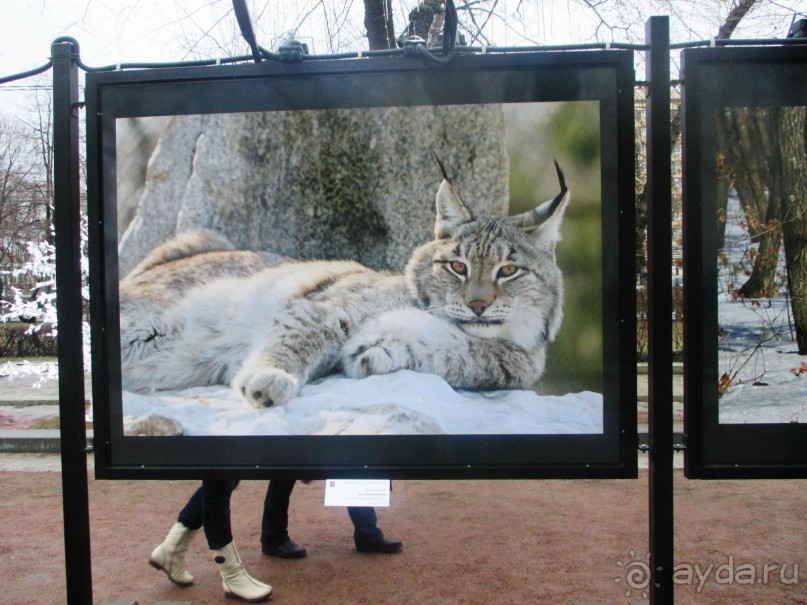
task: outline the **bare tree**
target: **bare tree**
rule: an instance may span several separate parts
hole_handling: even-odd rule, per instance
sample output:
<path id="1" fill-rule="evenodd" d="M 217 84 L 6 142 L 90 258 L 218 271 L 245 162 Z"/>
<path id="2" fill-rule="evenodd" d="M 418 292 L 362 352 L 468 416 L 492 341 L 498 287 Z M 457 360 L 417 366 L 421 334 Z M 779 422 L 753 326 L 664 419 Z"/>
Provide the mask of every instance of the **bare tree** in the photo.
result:
<path id="1" fill-rule="evenodd" d="M 12 271 L 19 267 L 27 258 L 27 242 L 42 239 L 48 232 L 48 212 L 50 200 L 47 196 L 47 186 L 43 181 L 42 171 L 38 169 L 29 145 L 28 135 L 19 125 L 3 119 L 0 123 L 0 268 L 7 271 Z"/>
<path id="2" fill-rule="evenodd" d="M 779 133 L 781 148 L 781 165 L 782 187 L 780 194 L 782 209 L 783 237 L 787 271 L 799 355 L 807 355 L 807 170 L 807 107 L 787 107 L 781 109 L 781 118 L 779 122 Z"/>
<path id="3" fill-rule="evenodd" d="M 807 108 L 802 107 L 727 108 L 718 119 L 718 138 L 722 155 L 725 159 L 732 182 L 741 202 L 751 240 L 759 244 L 753 254 L 754 266 L 749 278 L 737 292 L 749 298 L 772 297 L 776 295 L 780 244 L 784 244 L 786 274 L 799 355 L 807 354 L 807 173 L 804 168 L 807 164 Z"/>
<path id="4" fill-rule="evenodd" d="M 646 266 L 644 242 L 647 235 L 647 187 L 643 166 L 637 166 L 637 175 L 643 175 L 637 183 L 636 204 L 636 255 L 637 274 Z M 736 5 L 732 0 L 724 20 L 719 26 L 715 38 L 729 39 L 743 20 L 759 2 L 755 0 L 740 0 Z M 671 115 L 671 145 L 673 155 L 680 154 L 681 122 L 682 117 L 680 101 Z M 592 2 L 588 0 L 579 0 L 594 11 L 598 18 L 604 20 L 607 9 L 617 7 L 620 11 L 625 10 L 625 6 L 633 3 L 613 2 Z M 661 4 L 660 13 L 670 12 L 673 23 L 685 20 L 680 13 L 682 4 L 694 7 L 697 3 L 680 3 L 676 6 L 666 1 L 655 1 L 647 5 Z M 719 178 L 719 188 L 723 187 L 728 192 L 727 174 Z M 728 161 L 723 154 L 719 167 L 722 171 L 729 170 L 726 165 Z M 722 228 L 724 224 L 718 223 L 718 239 L 722 239 Z M 718 131 L 726 132 L 726 123 L 718 124 Z M 697 37 L 698 32 L 690 30 L 689 34 Z M 725 150 L 727 145 L 720 145 L 720 150 Z M 638 2 L 634 7 L 638 10 L 640 6 Z M 603 21 L 603 25 L 607 25 L 608 21 Z"/>
<path id="5" fill-rule="evenodd" d="M 784 34 L 792 14 L 803 4 L 803 0 L 779 0 L 772 2 L 744 0 L 454 0 L 459 16 L 459 28 L 470 45 L 514 46 L 605 41 L 643 42 L 644 24 L 650 15 L 668 14 L 671 20 L 671 40 L 680 42 L 717 37 L 771 37 Z M 319 53 L 355 51 L 368 48 L 368 35 L 379 48 L 393 48 L 392 41 L 402 33 L 415 34 L 427 39 L 428 27 L 440 13 L 441 0 L 289 0 L 280 3 L 267 0 L 247 0 L 258 40 L 266 48 L 272 49 L 291 32 Z M 75 24 L 86 31 L 96 32 L 113 22 L 121 47 L 147 40 L 150 57 L 131 55 L 123 60 L 157 60 L 153 51 L 163 48 L 164 60 L 247 54 L 247 47 L 240 37 L 229 0 L 187 0 L 157 3 L 153 0 L 101 0 L 85 3 L 86 9 Z M 155 26 L 154 13 L 160 14 L 160 23 Z M 43 0 L 43 11 L 53 0 Z"/>
<path id="6" fill-rule="evenodd" d="M 34 164 L 37 168 L 39 176 L 37 180 L 41 189 L 40 198 L 46 201 L 42 209 L 46 226 L 50 226 L 53 218 L 53 202 L 54 196 L 53 167 L 54 155 L 53 140 L 52 99 L 51 95 L 44 95 L 37 89 L 31 101 L 31 117 L 24 122 L 27 127 L 27 136 L 32 145 L 35 156 Z M 54 240 L 52 231 L 47 229 L 44 238 L 48 243 L 53 244 Z M 85 168 L 85 162 L 81 161 L 83 171 Z"/>

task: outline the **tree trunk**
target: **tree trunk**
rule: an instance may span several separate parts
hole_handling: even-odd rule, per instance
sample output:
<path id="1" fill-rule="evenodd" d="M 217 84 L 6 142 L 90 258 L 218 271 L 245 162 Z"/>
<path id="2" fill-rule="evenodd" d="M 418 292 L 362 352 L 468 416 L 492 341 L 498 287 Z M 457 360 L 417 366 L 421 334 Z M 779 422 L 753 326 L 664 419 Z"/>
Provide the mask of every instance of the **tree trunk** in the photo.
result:
<path id="1" fill-rule="evenodd" d="M 778 128 L 779 108 L 735 108 L 726 110 L 718 115 L 718 135 L 727 170 L 731 175 L 744 212 L 751 241 L 758 244 L 752 272 L 745 284 L 737 292 L 747 298 L 769 297 L 774 294 L 778 259 L 781 240 L 779 192 L 781 167 L 779 160 Z"/>
<path id="2" fill-rule="evenodd" d="M 756 161 L 763 166 L 767 176 L 767 199 L 763 223 L 754 226 L 753 233 L 759 243 L 752 273 L 748 280 L 739 290 L 740 295 L 748 298 L 771 297 L 776 295 L 777 270 L 779 259 L 779 252 L 782 241 L 781 215 L 782 209 L 782 162 L 780 157 L 778 124 L 780 119 L 780 109 L 771 107 L 757 110 L 764 116 L 757 116 L 753 123 L 763 127 L 758 129 L 755 136 L 758 152 Z"/>
<path id="3" fill-rule="evenodd" d="M 715 39 L 729 39 L 740 22 L 747 13 L 753 8 L 757 1 L 758 0 L 741 0 L 730 12 L 725 21 L 721 26 Z"/>
<path id="4" fill-rule="evenodd" d="M 717 205 L 717 251 L 723 250 L 725 243 L 725 236 L 728 212 L 728 200 L 733 183 L 733 178 L 726 154 L 723 150 L 726 148 L 726 142 L 729 136 L 726 130 L 728 125 L 724 115 L 718 113 L 716 120 L 717 143 L 718 148 L 716 162 L 716 175 L 717 183 L 716 187 Z M 680 120 L 678 126 L 680 130 Z"/>
<path id="5" fill-rule="evenodd" d="M 781 193 L 783 235 L 788 279 L 791 295 L 791 303 L 799 355 L 807 355 L 807 118 L 807 107 L 788 107 L 781 110 L 780 133 L 783 186 Z"/>
<path id="6" fill-rule="evenodd" d="M 395 48 L 395 36 L 393 19 L 392 0 L 364 0 L 365 10 L 365 15 L 364 24 L 367 31 L 367 35 L 370 50 L 382 50 Z"/>
<path id="7" fill-rule="evenodd" d="M 766 230 L 760 235 L 758 248 L 752 272 L 745 284 L 739 289 L 739 294 L 747 298 L 774 297 L 776 293 L 776 277 L 780 246 L 782 241 L 781 226 L 778 216 L 779 204 L 772 198 L 768 205 L 768 211 L 766 219 Z"/>
<path id="8" fill-rule="evenodd" d="M 425 40 L 429 41 L 429 34 L 436 14 L 442 10 L 442 0 L 423 0 L 409 13 L 409 27 L 408 31 L 409 35 L 415 35 Z"/>
<path id="9" fill-rule="evenodd" d="M 764 229 L 764 218 L 767 214 L 768 198 L 767 192 L 769 187 L 771 172 L 770 159 L 775 151 L 772 141 L 777 129 L 777 123 L 767 108 L 756 109 L 739 108 L 729 109 L 719 115 L 718 120 L 724 126 L 718 130 L 724 132 L 722 146 L 729 168 L 734 178 L 734 184 L 746 217 L 747 227 L 752 237 L 752 241 L 757 242 Z"/>
<path id="10" fill-rule="evenodd" d="M 717 198 L 717 249 L 722 250 L 725 245 L 725 238 L 728 200 L 731 188 L 732 180 L 728 171 L 720 166 L 725 162 L 719 162 L 716 192 Z"/>

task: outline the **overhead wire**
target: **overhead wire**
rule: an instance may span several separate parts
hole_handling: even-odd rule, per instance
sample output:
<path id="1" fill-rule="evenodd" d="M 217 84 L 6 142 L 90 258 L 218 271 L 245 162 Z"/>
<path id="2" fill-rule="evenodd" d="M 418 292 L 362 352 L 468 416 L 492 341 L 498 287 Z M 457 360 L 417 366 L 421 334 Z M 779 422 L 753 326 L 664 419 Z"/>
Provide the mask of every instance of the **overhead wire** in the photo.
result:
<path id="1" fill-rule="evenodd" d="M 456 46 L 456 35 L 458 22 L 457 11 L 452 0 L 446 0 L 446 17 L 444 25 L 443 43 L 441 53 L 435 53 L 424 45 L 417 46 L 415 54 L 433 65 L 446 65 L 458 54 L 490 54 L 592 50 L 621 50 L 648 51 L 647 45 L 628 43 L 591 43 L 562 45 L 508 46 Z M 74 56 L 77 66 L 85 72 L 116 71 L 134 69 L 156 69 L 213 66 L 251 62 L 259 63 L 263 60 L 283 61 L 279 53 L 268 50 L 257 43 L 244 0 L 233 0 L 237 20 L 252 53 L 248 55 L 242 55 L 224 58 L 161 62 L 133 62 L 94 66 L 87 65 L 80 59 L 78 42 L 72 37 L 59 37 L 52 43 L 67 42 L 74 46 Z M 774 38 L 770 39 L 716 39 L 670 44 L 672 50 L 702 47 L 793 45 L 807 44 L 807 38 Z M 389 50 L 359 51 L 320 55 L 304 54 L 305 61 L 318 61 L 400 56 L 408 54 L 405 49 L 387 49 Z M 52 68 L 54 60 L 50 59 L 39 67 L 17 73 L 0 77 L 0 85 L 32 77 L 46 72 Z"/>
<path id="2" fill-rule="evenodd" d="M 0 77 L 0 84 L 3 84 L 27 78 L 35 76 L 48 71 L 53 65 L 52 58 L 45 64 L 36 68 L 8 76 Z"/>

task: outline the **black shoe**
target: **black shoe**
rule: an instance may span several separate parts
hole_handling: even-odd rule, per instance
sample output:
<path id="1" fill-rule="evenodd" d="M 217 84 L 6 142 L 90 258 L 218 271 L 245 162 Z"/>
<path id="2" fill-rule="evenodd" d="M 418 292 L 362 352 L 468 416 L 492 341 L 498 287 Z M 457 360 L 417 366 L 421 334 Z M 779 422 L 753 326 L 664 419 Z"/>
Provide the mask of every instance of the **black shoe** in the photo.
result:
<path id="1" fill-rule="evenodd" d="M 306 548 L 289 539 L 289 540 L 278 546 L 268 546 L 262 543 L 262 551 L 265 555 L 289 559 L 297 559 L 306 557 L 307 553 Z"/>
<path id="2" fill-rule="evenodd" d="M 355 542 L 357 552 L 370 553 L 394 553 L 400 551 L 402 547 L 402 540 L 395 538 L 388 538 L 383 536 L 375 540 L 364 540 Z"/>

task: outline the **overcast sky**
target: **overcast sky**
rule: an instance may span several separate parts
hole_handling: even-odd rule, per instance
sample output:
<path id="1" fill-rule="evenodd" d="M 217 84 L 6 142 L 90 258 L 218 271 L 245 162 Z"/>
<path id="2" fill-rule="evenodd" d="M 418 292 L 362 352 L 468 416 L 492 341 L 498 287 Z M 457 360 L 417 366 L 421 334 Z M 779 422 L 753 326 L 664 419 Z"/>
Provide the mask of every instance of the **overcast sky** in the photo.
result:
<path id="1" fill-rule="evenodd" d="M 222 57 L 248 53 L 247 45 L 239 38 L 230 0 L 0 0 L 0 76 L 35 68 L 48 60 L 51 42 L 58 36 L 69 35 L 79 40 L 83 62 L 95 66 L 137 61 L 178 61 L 203 56 Z M 644 19 L 653 11 L 671 13 L 672 41 L 710 38 L 724 18 L 731 0 L 635 0 L 636 7 L 615 17 L 598 9 L 615 28 L 597 27 L 599 14 L 583 8 L 582 0 L 497 0 L 497 11 L 508 19 L 491 18 L 486 26 L 487 42 L 503 46 L 544 43 L 569 44 L 590 41 L 595 35 L 601 40 L 642 41 Z M 365 48 L 362 0 L 248 0 L 259 41 L 263 47 L 274 48 L 285 33 L 297 27 L 297 35 L 320 54 Z M 743 22 L 735 37 L 784 37 L 795 10 L 807 13 L 807 0 L 765 0 Z M 17 114 L 25 108 L 32 86 L 49 86 L 50 73 L 36 79 L 0 86 L 0 113 Z M 396 31 L 402 30 L 408 11 L 419 0 L 393 0 Z M 633 6 L 631 2 L 612 2 L 608 5 Z"/>

